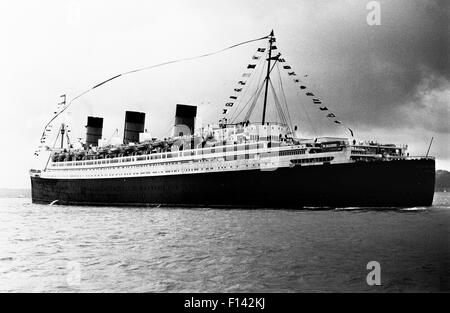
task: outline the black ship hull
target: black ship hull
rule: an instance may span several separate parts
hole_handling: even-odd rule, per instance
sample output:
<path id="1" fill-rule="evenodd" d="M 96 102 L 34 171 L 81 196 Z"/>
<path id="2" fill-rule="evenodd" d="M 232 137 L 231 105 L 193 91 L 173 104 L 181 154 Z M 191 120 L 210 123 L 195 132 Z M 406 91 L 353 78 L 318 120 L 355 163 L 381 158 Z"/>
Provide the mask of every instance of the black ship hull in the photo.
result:
<path id="1" fill-rule="evenodd" d="M 275 207 L 294 208 L 317 207 L 398 207 L 431 206 L 433 199 L 435 180 L 435 160 L 426 158 L 414 160 L 380 161 L 310 166 L 296 166 L 289 168 L 279 168 L 275 170 L 251 170 L 160 176 L 99 179 L 48 179 L 32 176 L 32 202 L 37 203 L 50 203 L 55 201 L 59 204 L 72 205 L 154 206 L 225 207 Z"/>

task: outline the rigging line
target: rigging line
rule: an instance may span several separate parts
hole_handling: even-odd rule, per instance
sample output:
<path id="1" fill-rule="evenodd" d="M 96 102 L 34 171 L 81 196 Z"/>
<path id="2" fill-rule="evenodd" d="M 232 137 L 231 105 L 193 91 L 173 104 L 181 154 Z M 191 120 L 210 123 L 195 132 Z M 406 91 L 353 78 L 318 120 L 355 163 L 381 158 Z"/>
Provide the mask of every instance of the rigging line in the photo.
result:
<path id="1" fill-rule="evenodd" d="M 217 54 L 236 47 L 249 43 L 262 40 L 269 38 L 269 36 L 265 36 L 260 38 L 246 41 L 227 47 L 217 51 L 197 56 L 184 58 L 167 62 L 138 69 L 126 72 L 120 75 L 124 75 L 136 72 L 153 68 L 178 62 L 190 60 L 213 55 Z"/>
<path id="2" fill-rule="evenodd" d="M 281 80 L 279 80 L 279 87 L 281 91 L 281 100 L 280 102 L 281 108 L 283 111 L 286 117 L 286 123 L 288 127 L 288 131 L 292 129 L 292 125 L 289 108 L 288 109 L 286 97 L 285 96 L 283 87 L 280 83 Z M 284 105 L 284 109 L 283 107 L 282 105 Z"/>
<path id="3" fill-rule="evenodd" d="M 165 132 L 163 132 L 163 134 L 167 135 L 163 137 L 170 137 L 171 132 L 172 133 L 175 126 L 171 124 L 170 125 L 170 120 L 169 122 L 169 126 Z"/>
<path id="4" fill-rule="evenodd" d="M 163 66 L 171 64 L 195 59 L 209 56 L 214 55 L 239 46 L 253 42 L 263 40 L 269 38 L 269 36 L 265 36 L 257 39 L 248 40 L 216 51 L 196 56 L 179 59 L 161 63 L 125 72 L 114 76 L 106 80 L 83 92 L 71 100 L 70 100 L 68 104 L 51 119 L 45 126 L 41 138 L 44 134 L 47 127 L 49 125 L 62 113 L 77 99 L 86 94 L 92 90 L 112 80 L 125 75 L 141 71 Z"/>
<path id="5" fill-rule="evenodd" d="M 163 134 L 163 137 L 170 137 L 170 134 L 174 127 L 174 126 L 171 121 L 171 119 L 168 119 L 168 122 L 164 124 L 168 124 L 169 125 L 164 132 L 160 133 Z"/>
<path id="6" fill-rule="evenodd" d="M 279 118 L 281 123 L 284 124 L 285 124 L 285 119 L 283 115 L 280 111 L 280 109 L 278 97 L 277 97 L 275 92 L 276 92 L 271 80 L 269 80 L 274 99 L 274 104 L 275 102 L 274 110 L 277 118 L 278 116 Z"/>
<path id="7" fill-rule="evenodd" d="M 275 117 L 275 121 L 276 123 L 279 119 L 282 125 L 283 124 L 283 120 L 281 116 L 280 115 L 279 109 L 277 103 L 275 102 L 276 105 L 273 108 L 274 113 Z M 274 91 L 272 87 L 272 92 L 275 92 L 275 89 Z"/>
<path id="8" fill-rule="evenodd" d="M 252 75 L 249 80 L 249 85 L 247 85 L 246 93 L 254 87 L 256 87 L 256 88 L 253 94 L 249 99 L 245 105 L 239 112 L 236 116 L 237 111 L 238 113 L 238 108 L 241 104 L 243 98 L 239 99 L 240 101 L 238 105 L 234 111 L 230 120 L 234 123 L 243 111 L 248 105 L 252 100 L 256 93 L 258 88 L 258 83 L 261 79 L 264 72 L 265 66 L 265 61 L 264 64 L 257 80 L 254 80 L 255 75 Z M 258 64 L 258 68 L 259 70 L 259 65 L 265 58 L 263 54 L 259 59 Z M 267 43 L 267 45 L 266 50 L 269 45 L 269 43 Z M 252 84 L 254 85 L 256 86 L 252 86 Z M 256 84 L 253 83 L 256 82 Z"/>
<path id="9" fill-rule="evenodd" d="M 281 75 L 280 71 L 279 64 L 277 64 L 277 68 L 279 76 L 279 81 L 282 97 L 283 95 L 284 105 L 285 105 L 288 118 L 289 122 L 289 126 L 292 131 L 292 122 L 290 112 L 287 103 L 287 101 L 284 89 Z"/>
<path id="10" fill-rule="evenodd" d="M 280 118 L 282 124 L 283 122 L 284 124 L 283 114 L 280 114 L 279 100 L 276 94 L 276 91 L 273 85 L 272 80 L 269 80 L 270 85 L 272 92 L 275 105 L 276 113 Z"/>
<path id="11" fill-rule="evenodd" d="M 300 101 L 308 121 L 315 136 L 317 137 L 317 132 L 314 126 L 308 113 L 308 111 L 303 101 Z M 300 78 L 298 78 L 299 80 L 299 82 L 303 83 L 303 84 L 308 86 L 309 85 L 306 81 L 306 78 L 305 81 Z M 301 100 L 302 96 L 301 98 L 299 92 L 301 91 L 297 90 L 298 99 Z M 309 77 L 309 75 L 305 75 L 304 78 Z M 309 87 L 308 89 L 310 89 Z"/>
<path id="12" fill-rule="evenodd" d="M 315 136 L 316 138 L 317 136 L 317 132 L 313 124 L 309 115 L 306 107 L 304 103 L 303 102 L 302 100 L 301 102 L 300 102 L 306 115 L 308 121 Z M 300 100 L 300 97 L 299 98 Z"/>
<path id="13" fill-rule="evenodd" d="M 252 104 L 251 105 L 245 115 L 244 120 L 245 121 L 249 120 L 250 117 L 256 105 L 258 99 L 263 89 L 264 85 L 265 82 L 267 78 L 261 83 L 261 84 L 255 94 L 253 98 Z"/>
<path id="14" fill-rule="evenodd" d="M 262 57 L 261 56 L 257 64 L 257 68 L 259 72 L 260 73 L 256 72 L 248 79 L 247 84 L 247 88 L 245 88 L 244 94 L 239 99 L 236 107 L 232 115 L 231 120 L 233 120 L 238 116 L 235 116 L 238 111 L 239 107 L 243 102 L 243 101 L 249 92 L 251 90 L 256 87 L 257 88 L 258 87 L 258 83 L 261 79 L 263 71 L 265 68 L 265 63 L 263 62 L 264 58 Z M 261 63 L 263 63 L 263 67 L 260 67 Z M 246 106 L 248 103 L 247 101 Z"/>
<path id="15" fill-rule="evenodd" d="M 276 91 L 271 80 L 269 80 L 269 81 L 273 95 L 276 108 L 276 109 L 278 112 L 278 114 L 282 123 L 289 126 L 287 123 L 286 117 L 284 113 L 280 104 L 280 102 L 277 95 L 276 96 Z"/>
<path id="16" fill-rule="evenodd" d="M 244 91 L 243 95 L 242 95 L 239 97 L 235 107 L 233 113 L 230 118 L 231 121 L 233 121 L 235 117 L 235 115 L 243 101 L 242 101 L 248 93 L 251 88 L 250 87 L 254 81 L 254 79 L 255 75 L 252 75 L 247 81 L 247 86 Z M 263 58 L 261 57 L 257 63 L 256 68 L 259 68 L 260 63 L 262 62 Z M 259 81 L 260 77 L 259 79 L 256 81 Z"/>
<path id="17" fill-rule="evenodd" d="M 59 137 L 60 132 L 62 127 L 62 124 L 58 130 L 58 133 L 53 144 L 53 149 L 56 145 L 56 143 Z M 46 170 L 49 162 L 52 157 L 52 153 L 50 153 L 48 158 L 47 159 L 44 169 L 44 171 Z"/>
<path id="18" fill-rule="evenodd" d="M 253 93 L 251 97 L 248 100 L 244 106 L 235 117 L 234 114 L 232 120 L 231 118 L 231 123 L 234 123 L 240 115 L 246 108 L 251 101 L 252 103 L 252 101 L 255 96 L 257 92 L 259 87 L 253 92 Z M 237 111 L 236 109 L 235 113 L 235 115 Z"/>
<path id="19" fill-rule="evenodd" d="M 247 108 L 248 104 L 250 104 L 256 95 L 260 87 L 256 86 L 258 87 L 254 92 L 250 98 L 249 98 L 247 102 L 244 106 L 235 117 L 234 116 L 231 122 L 234 123 L 235 123 L 235 122 L 242 112 Z M 245 117 L 244 120 L 245 122 Z"/>
<path id="20" fill-rule="evenodd" d="M 252 95 L 244 106 L 239 112 L 236 116 L 237 108 L 232 118 L 232 123 L 234 123 L 240 115 L 245 109 L 248 106 L 249 102 L 250 104 L 258 92 L 260 85 L 259 87 L 257 83 L 255 87 L 257 87 L 256 88 Z M 260 74 L 259 75 L 258 79 L 254 81 L 258 83 L 261 79 L 264 72 L 265 67 L 265 63 Z M 251 89 L 249 85 L 249 90 Z M 252 82 L 253 84 L 253 81 Z M 245 119 L 244 120 L 245 122 Z"/>
<path id="21" fill-rule="evenodd" d="M 282 112 L 283 117 L 284 121 L 283 122 L 288 128 L 289 129 L 290 127 L 286 117 L 286 115 L 282 108 L 280 99 L 278 96 L 279 95 L 276 95 L 276 99 L 277 103 L 276 103 L 279 108 L 280 112 Z M 279 91 L 283 92 L 283 91 L 280 86 L 280 77 L 278 74 L 278 83 Z M 275 86 L 272 85 L 273 90 L 275 90 Z M 277 66 L 277 70 L 279 70 L 279 66 Z M 284 99 L 282 98 L 281 98 L 282 101 Z M 278 73 L 279 75 L 279 72 Z"/>
<path id="22" fill-rule="evenodd" d="M 262 88 L 267 79 L 268 79 L 267 76 L 266 77 L 262 83 L 263 84 L 259 87 L 261 88 L 258 92 L 258 94 L 256 98 L 254 100 L 248 112 L 247 112 L 245 117 L 244 120 L 248 120 L 252 112 L 253 111 L 258 99 L 260 94 L 262 90 Z M 277 62 L 277 60 L 276 59 L 273 65 L 268 74 L 269 79 L 270 81 L 270 75 L 275 66 Z"/>
<path id="23" fill-rule="evenodd" d="M 262 72 L 263 74 L 264 70 L 266 67 L 265 62 L 259 75 L 258 79 L 251 82 L 256 82 L 256 86 L 254 86 L 255 87 L 256 87 L 253 93 L 246 103 L 244 107 L 240 110 L 238 114 L 236 116 L 237 110 L 234 112 L 232 120 L 232 123 L 234 123 L 240 115 L 252 101 L 253 99 L 256 95 L 260 87 L 258 85 L 262 77 Z M 251 90 L 250 86 L 249 85 L 249 90 Z M 252 87 L 253 88 L 253 85 Z"/>
<path id="24" fill-rule="evenodd" d="M 62 126 L 62 124 L 58 130 L 58 132 L 52 147 L 54 148 L 55 147 L 59 137 L 59 136 L 61 132 Z"/>
<path id="25" fill-rule="evenodd" d="M 300 102 L 302 106 L 308 121 L 315 136 L 317 137 L 317 132 L 308 113 L 308 110 L 302 100 L 301 102 Z M 310 85 L 306 82 L 306 80 L 304 81 L 300 78 L 298 78 L 300 82 L 306 85 Z M 297 94 L 299 95 L 300 91 L 297 90 Z M 297 97 L 300 99 L 301 99 L 301 97 Z M 307 88 L 310 89 L 312 88 Z M 308 76 L 309 78 L 309 75 Z"/>
<path id="26" fill-rule="evenodd" d="M 318 134 L 315 127 L 314 126 L 311 119 L 309 115 L 306 107 L 303 101 L 302 100 L 301 104 L 305 113 L 312 130 L 316 138 L 318 135 Z M 309 83 L 305 82 L 300 79 L 300 82 L 302 82 L 306 85 L 309 86 Z M 298 94 L 301 91 L 297 91 Z M 308 88 L 309 90 L 312 88 Z M 317 97 L 320 98 L 322 97 Z M 314 83 L 313 85 L 315 85 Z"/>
<path id="27" fill-rule="evenodd" d="M 302 97 L 300 97 L 300 92 L 302 91 L 297 90 L 296 93 L 297 93 L 297 97 L 300 101 L 301 106 L 303 107 L 303 111 L 304 111 L 310 126 L 312 130 L 316 138 L 317 136 L 317 132 L 308 113 L 308 111 L 303 101 L 301 101 Z M 300 79 L 298 80 L 303 83 L 305 83 Z"/>
<path id="28" fill-rule="evenodd" d="M 252 102 L 244 117 L 244 121 L 245 121 L 249 120 L 252 113 L 256 105 L 260 95 L 264 86 L 264 84 L 267 78 L 265 78 L 262 82 L 261 84 L 256 91 L 252 99 Z"/>
<path id="29" fill-rule="evenodd" d="M 340 122 L 341 123 L 337 123 L 333 122 L 333 124 L 337 127 L 341 126 L 342 127 L 346 129 L 350 130 L 350 127 L 346 124 L 348 123 L 344 123 L 340 117 L 339 118 L 340 114 L 338 114 L 337 118 L 335 115 L 334 120 L 334 121 L 339 120 Z M 316 90 L 318 90 L 317 87 L 318 86 L 314 83 L 312 83 L 312 85 L 315 91 L 313 92 L 316 94 L 317 94 Z M 334 109 L 331 111 L 336 112 Z M 321 97 L 317 96 L 317 97 L 321 99 Z M 311 89 L 310 87 L 309 89 Z"/>
<path id="30" fill-rule="evenodd" d="M 272 94 L 274 104 L 272 107 L 273 113 L 274 111 L 275 118 L 274 122 L 276 122 L 280 121 L 281 124 L 283 124 L 283 117 L 281 113 L 280 115 L 278 99 L 276 94 L 276 90 L 274 89 L 273 84 L 271 79 L 269 79 L 269 82 Z M 267 123 L 269 123 L 268 121 Z"/>
<path id="31" fill-rule="evenodd" d="M 117 128 L 116 128 L 113 133 L 110 137 L 108 141 L 109 142 L 111 142 L 112 138 L 116 135 L 118 136 L 119 135 L 118 130 Z"/>

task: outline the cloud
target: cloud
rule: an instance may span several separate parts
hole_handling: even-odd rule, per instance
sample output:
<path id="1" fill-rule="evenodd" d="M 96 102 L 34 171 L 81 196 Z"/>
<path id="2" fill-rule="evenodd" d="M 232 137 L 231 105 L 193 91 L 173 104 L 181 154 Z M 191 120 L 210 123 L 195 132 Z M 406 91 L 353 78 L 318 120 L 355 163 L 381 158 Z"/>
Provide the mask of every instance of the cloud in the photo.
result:
<path id="1" fill-rule="evenodd" d="M 448 127 L 434 121 L 443 121 L 444 117 L 448 117 L 448 100 L 446 91 L 449 87 L 450 75 L 449 42 L 449 24 L 450 17 L 447 3 L 443 1 L 381 1 L 381 26 L 366 26 L 362 19 L 353 17 L 363 15 L 364 1 L 357 3 L 349 2 L 344 6 L 326 2 L 323 6 L 330 6 L 327 11 L 336 13 L 323 25 L 318 25 L 319 29 L 313 32 L 322 35 L 315 40 L 311 40 L 310 45 L 321 50 L 316 54 L 319 59 L 311 58 L 316 67 L 309 69 L 313 73 L 320 73 L 322 77 L 314 77 L 313 82 L 325 96 L 330 104 L 335 106 L 336 110 L 354 126 L 361 129 L 376 127 L 396 128 L 414 122 L 412 117 L 420 113 L 428 122 L 419 123 L 424 127 L 429 127 L 438 132 L 448 132 Z M 432 94 L 440 99 L 435 103 L 431 102 Z M 345 19 L 347 13 L 353 18 Z"/>
<path id="2" fill-rule="evenodd" d="M 51 116 L 60 94 L 67 93 L 70 97 L 117 73 L 139 67 L 216 50 L 233 43 L 262 36 L 274 28 L 279 50 L 297 73 L 309 75 L 307 83 L 335 113 L 361 137 L 409 143 L 413 152 L 424 153 L 431 136 L 435 136 L 434 154 L 450 167 L 450 153 L 447 147 L 450 139 L 449 112 L 450 79 L 449 52 L 449 0 L 381 0 L 381 26 L 369 26 L 366 21 L 368 1 L 358 0 L 286 0 L 281 2 L 267 0 L 225 1 L 194 0 L 161 2 L 130 1 L 125 4 L 112 4 L 108 1 L 72 1 L 79 12 L 75 19 L 68 19 L 68 6 L 61 1 L 27 2 L 5 2 L 0 4 L 0 33 L 5 48 L 0 51 L 0 65 L 4 73 L 0 77 L 1 91 L 0 128 L 7 136 L 29 150 L 12 159 L 6 153 L 0 163 L 6 178 L 1 184 L 7 185 L 14 181 L 16 185 L 28 183 L 25 166 L 39 140 L 43 125 Z M 84 137 L 86 114 L 105 116 L 105 136 L 110 136 L 116 128 L 122 129 L 125 108 L 148 112 L 149 129 L 156 136 L 166 136 L 173 120 L 173 111 L 176 103 L 192 103 L 197 105 L 205 123 L 217 121 L 222 107 L 255 49 L 251 44 L 218 56 L 159 70 L 131 75 L 105 85 L 74 104 L 70 118 L 74 137 Z M 288 100 L 301 129 L 309 136 L 311 126 L 315 127 L 318 135 L 335 134 L 337 129 L 318 112 L 309 110 L 307 119 L 299 104 L 306 105 L 306 99 L 289 93 Z"/>
<path id="3" fill-rule="evenodd" d="M 437 82 L 434 80 L 444 80 L 443 78 L 429 77 L 424 79 L 418 87 L 417 85 L 416 93 L 409 104 L 407 103 L 400 107 L 396 112 L 398 116 L 406 116 L 405 124 L 416 125 L 433 132 L 440 134 L 450 134 L 450 84 L 448 81 L 442 82 Z"/>

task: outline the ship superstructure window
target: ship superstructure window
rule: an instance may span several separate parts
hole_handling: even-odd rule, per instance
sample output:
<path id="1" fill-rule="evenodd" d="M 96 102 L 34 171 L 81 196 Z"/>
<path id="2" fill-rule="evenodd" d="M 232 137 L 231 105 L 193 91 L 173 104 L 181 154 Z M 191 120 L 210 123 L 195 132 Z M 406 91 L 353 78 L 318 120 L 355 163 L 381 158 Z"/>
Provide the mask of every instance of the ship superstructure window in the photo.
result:
<path id="1" fill-rule="evenodd" d="M 305 154 L 305 149 L 296 149 L 294 150 L 280 151 L 280 156 L 284 156 L 295 155 Z"/>
<path id="2" fill-rule="evenodd" d="M 290 161 L 294 164 L 298 164 L 317 163 L 327 163 L 331 162 L 334 158 L 335 157 L 321 157 L 317 158 L 313 158 L 299 159 L 292 160 Z"/>

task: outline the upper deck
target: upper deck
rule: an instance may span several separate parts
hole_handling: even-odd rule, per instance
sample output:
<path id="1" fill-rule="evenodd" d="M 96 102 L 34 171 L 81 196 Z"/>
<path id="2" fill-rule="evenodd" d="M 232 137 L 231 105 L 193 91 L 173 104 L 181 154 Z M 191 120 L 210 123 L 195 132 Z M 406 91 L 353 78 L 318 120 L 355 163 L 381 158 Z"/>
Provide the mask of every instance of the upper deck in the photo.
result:
<path id="1" fill-rule="evenodd" d="M 326 151 L 317 151 L 317 147 L 307 144 L 274 144 L 270 142 L 257 142 L 240 144 L 224 145 L 186 150 L 117 157 L 110 157 L 98 159 L 91 159 L 68 161 L 50 161 L 46 169 L 41 175 L 46 177 L 63 178 L 85 178 L 120 177 L 146 175 L 164 175 L 233 170 L 268 169 L 298 165 L 306 166 L 313 165 L 349 162 L 349 151 L 345 145 Z"/>

